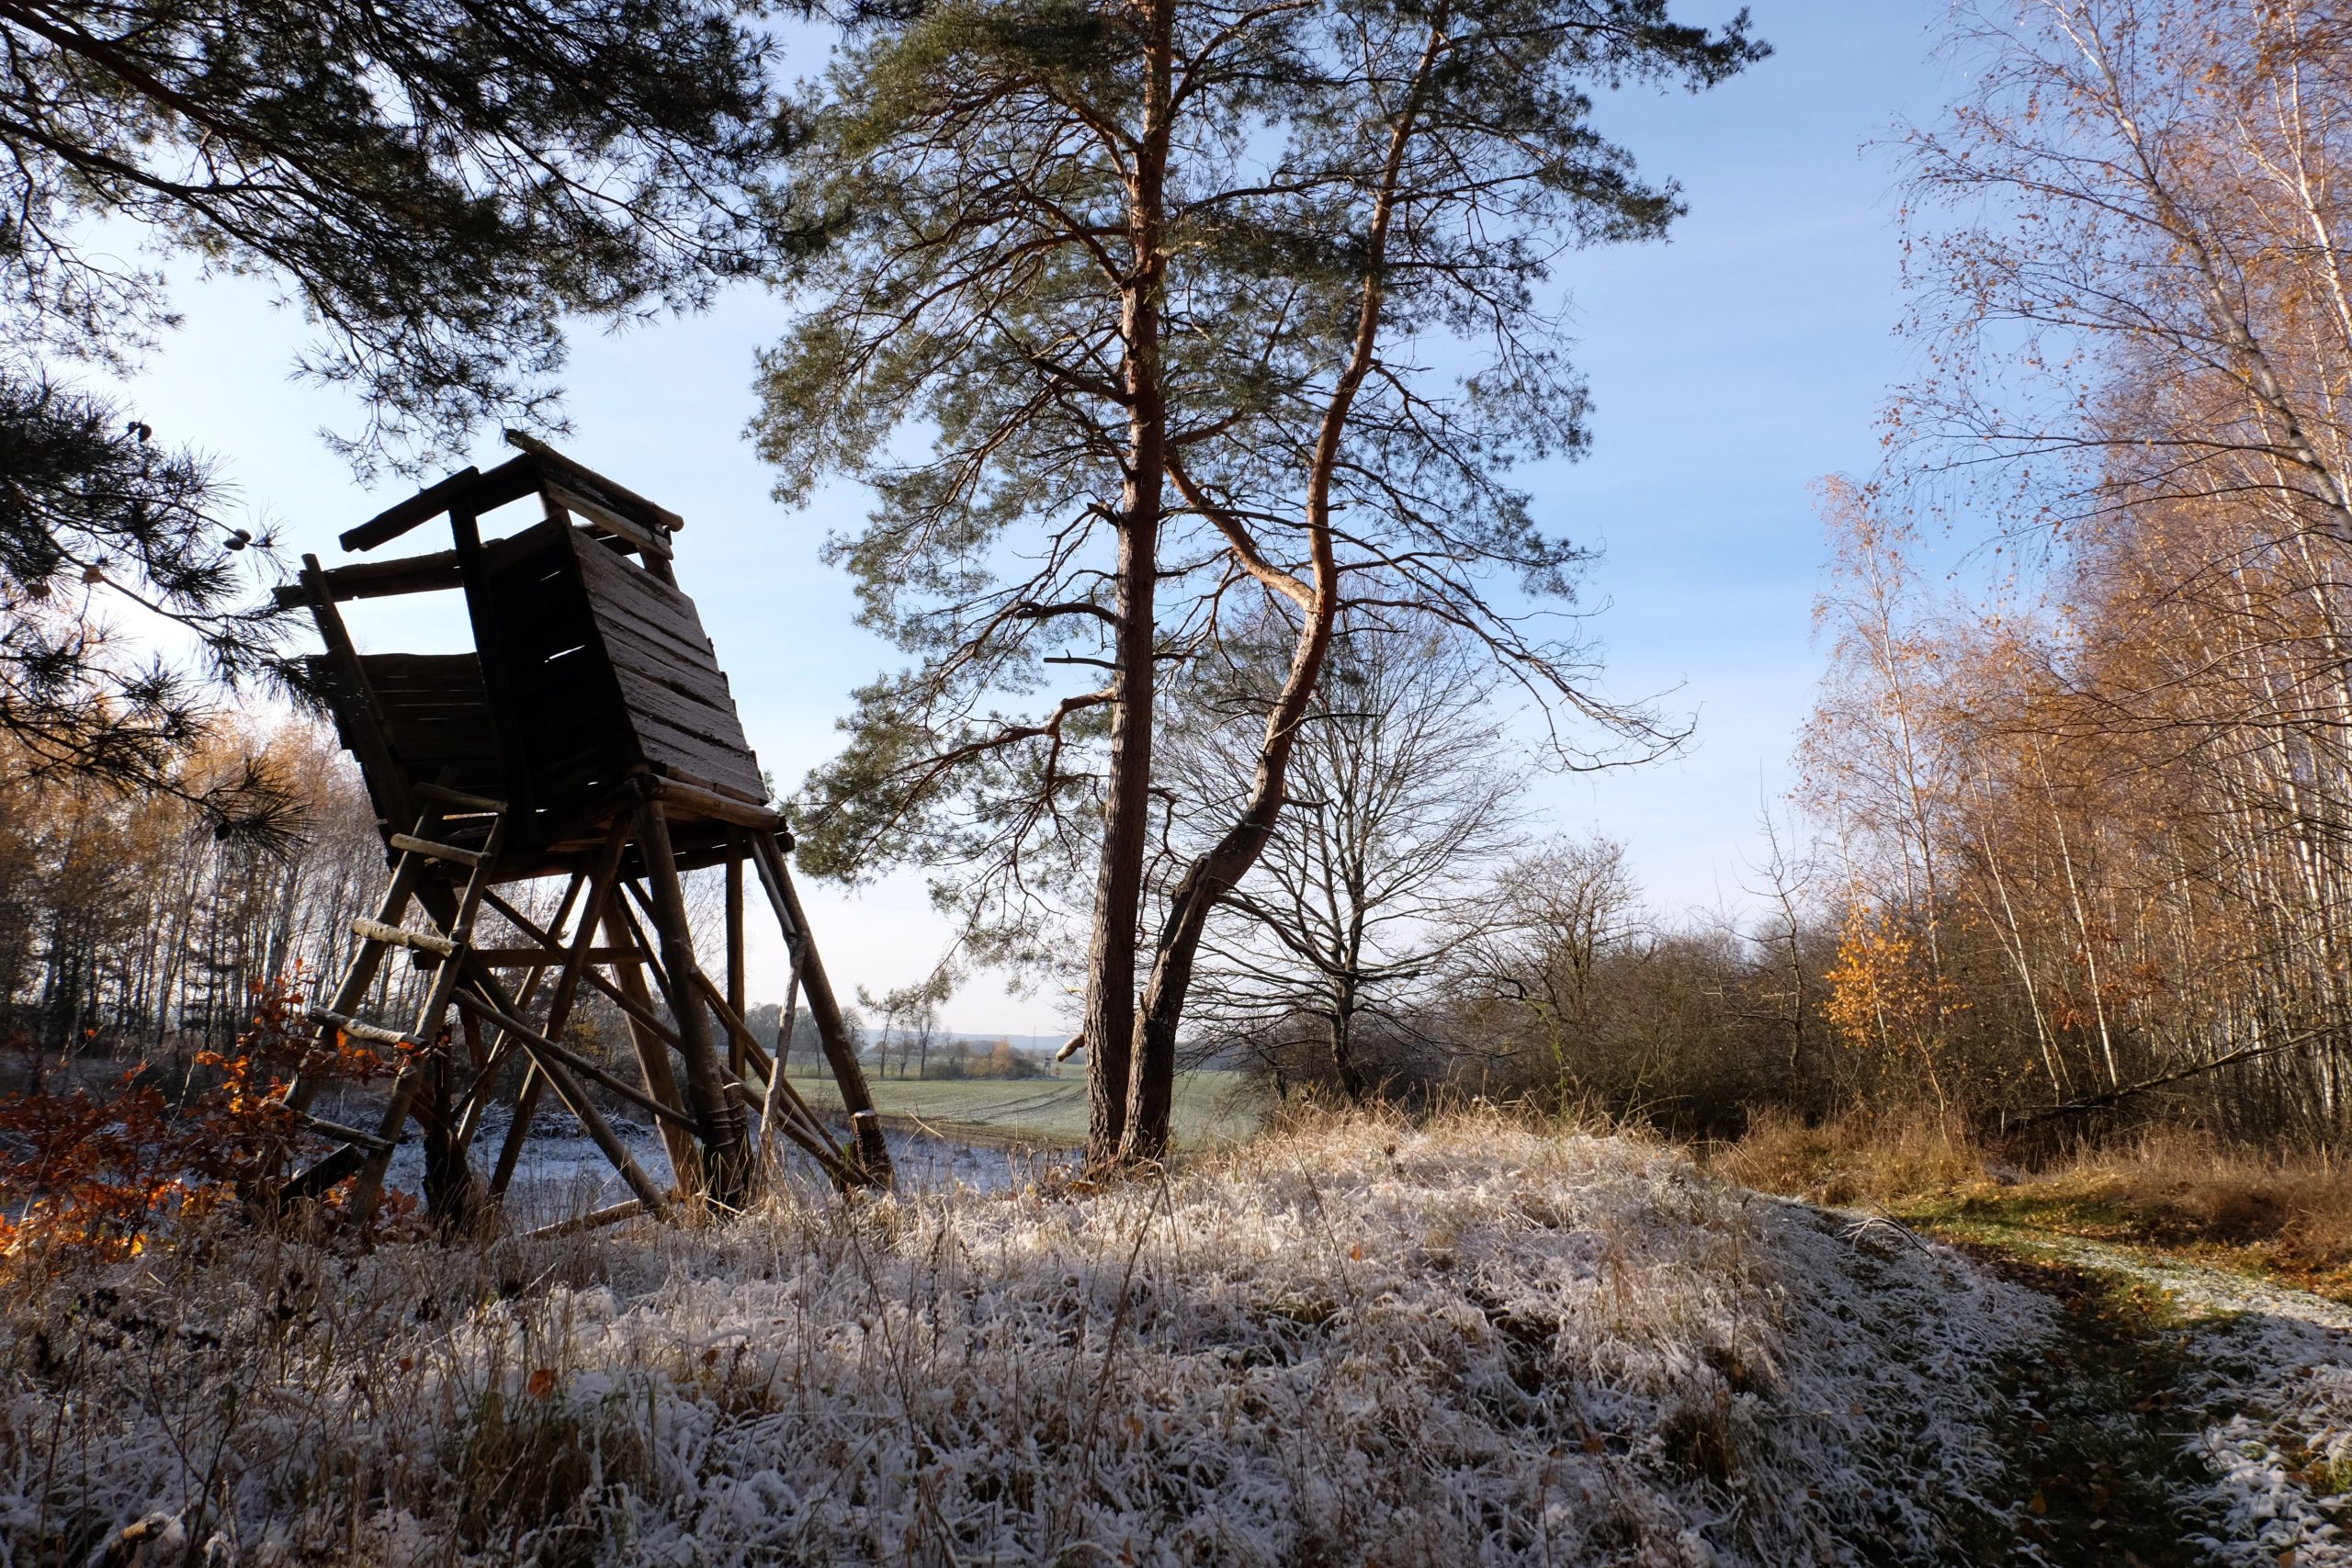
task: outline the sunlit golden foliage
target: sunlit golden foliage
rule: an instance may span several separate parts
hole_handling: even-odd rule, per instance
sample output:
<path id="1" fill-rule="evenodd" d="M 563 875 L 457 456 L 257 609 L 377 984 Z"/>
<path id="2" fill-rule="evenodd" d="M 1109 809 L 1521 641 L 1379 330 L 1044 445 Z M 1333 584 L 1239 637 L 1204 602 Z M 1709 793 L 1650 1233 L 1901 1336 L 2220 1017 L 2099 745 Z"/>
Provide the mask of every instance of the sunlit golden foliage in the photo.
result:
<path id="1" fill-rule="evenodd" d="M 259 1181 L 279 1168 L 301 1134 L 280 1099 L 308 1045 L 303 982 L 298 976 L 256 986 L 249 1025 L 231 1051 L 197 1053 L 190 1082 L 173 1086 L 149 1064 L 130 1069 L 111 1093 L 36 1093 L 0 1099 L 0 1257 L 46 1269 L 60 1256 L 84 1251 L 114 1258 L 138 1253 L 160 1225 L 197 1218 L 256 1194 Z M 356 1081 L 380 1076 L 387 1066 L 375 1054 L 339 1043 L 332 1058 L 309 1057 L 308 1070 L 324 1078 Z"/>

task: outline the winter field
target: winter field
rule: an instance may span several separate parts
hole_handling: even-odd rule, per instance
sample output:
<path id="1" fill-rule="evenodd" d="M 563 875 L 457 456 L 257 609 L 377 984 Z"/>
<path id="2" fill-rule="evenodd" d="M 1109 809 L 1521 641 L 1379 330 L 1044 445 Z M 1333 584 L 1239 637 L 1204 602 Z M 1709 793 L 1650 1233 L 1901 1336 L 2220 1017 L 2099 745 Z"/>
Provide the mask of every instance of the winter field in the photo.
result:
<path id="1" fill-rule="evenodd" d="M 1070 1067 L 1062 1077 L 1008 1079 L 921 1079 L 875 1076 L 869 1080 L 876 1103 L 886 1117 L 921 1123 L 948 1135 L 1063 1146 L 1083 1143 L 1087 1129 L 1087 1092 L 1083 1072 Z M 1244 1073 L 1200 1068 L 1178 1074 L 1172 1121 L 1178 1145 L 1191 1148 L 1246 1137 L 1258 1122 L 1261 1104 Z M 789 1080 L 812 1104 L 830 1111 L 840 1110 L 839 1092 L 829 1074 L 813 1066 L 793 1072 Z"/>
<path id="2" fill-rule="evenodd" d="M 2081 1456 L 2046 1452 L 2079 1352 L 2054 1299 L 1889 1224 L 1742 1191 L 1657 1145 L 1466 1119 L 1422 1129 L 1364 1122 L 1278 1132 L 1194 1157 L 1165 1181 L 1100 1188 L 1045 1178 L 991 1194 L 946 1183 L 879 1202 L 799 1196 L 718 1229 L 631 1228 L 457 1248 L 412 1244 L 348 1256 L 225 1231 L 112 1266 L 76 1265 L 17 1296 L 0 1336 L 0 1563 L 1582 1563 L 1641 1565 L 2205 1561 L 2316 1567 L 2346 1562 L 2322 1473 L 2351 1469 L 2352 1377 L 2345 1314 L 2174 1278 L 2183 1352 L 2199 1359 L 2164 1435 L 2166 1492 L 2134 1503 L 2172 1516 L 2177 1557 L 2093 1551 L 2051 1535 L 2055 1474 Z"/>

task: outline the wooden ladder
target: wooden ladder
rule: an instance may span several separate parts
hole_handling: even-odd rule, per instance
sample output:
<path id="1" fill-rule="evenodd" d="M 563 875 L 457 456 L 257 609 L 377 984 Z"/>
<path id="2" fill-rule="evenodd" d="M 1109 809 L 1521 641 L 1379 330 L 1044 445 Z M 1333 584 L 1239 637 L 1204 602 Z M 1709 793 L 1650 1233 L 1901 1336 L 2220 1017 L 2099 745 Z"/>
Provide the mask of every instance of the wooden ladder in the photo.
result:
<path id="1" fill-rule="evenodd" d="M 506 807 L 500 802 L 422 784 L 415 790 L 430 802 L 410 833 L 390 835 L 388 843 L 397 853 L 386 896 L 376 917 L 352 921 L 359 942 L 330 1003 L 309 1015 L 319 1031 L 315 1051 L 332 1052 L 335 1036 L 390 1046 L 399 1056 L 389 1101 L 374 1133 L 325 1121 L 308 1111 L 324 1075 L 304 1070 L 281 1101 L 300 1124 L 336 1140 L 340 1146 L 287 1182 L 280 1199 L 317 1198 L 349 1175 L 358 1178 L 348 1213 L 364 1222 L 379 1202 L 383 1179 L 433 1053 L 447 1050 L 447 1020 L 469 955 L 472 928 L 504 838 Z M 416 1013 L 405 1030 L 370 1022 L 356 1016 L 392 949 L 413 952 L 430 976 Z M 459 871 L 465 875 L 446 929 L 417 931 L 403 922 L 431 881 L 453 885 Z M 451 816 L 489 819 L 480 848 L 466 848 L 439 840 Z M 418 909 L 429 928 L 433 917 Z"/>

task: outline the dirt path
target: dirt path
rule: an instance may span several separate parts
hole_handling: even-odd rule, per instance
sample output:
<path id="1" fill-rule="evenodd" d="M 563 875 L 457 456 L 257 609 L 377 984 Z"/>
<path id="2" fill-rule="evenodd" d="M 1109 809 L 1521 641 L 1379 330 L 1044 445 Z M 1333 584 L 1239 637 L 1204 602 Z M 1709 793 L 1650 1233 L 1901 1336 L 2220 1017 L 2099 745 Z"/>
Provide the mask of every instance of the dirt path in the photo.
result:
<path id="1" fill-rule="evenodd" d="M 2097 1561 L 2220 1562 L 2233 1568 L 2352 1568 L 2352 1308 L 2278 1282 L 2157 1253 L 2022 1227 L 1937 1227 L 1950 1240 L 2063 1302 L 2065 1338 L 2048 1366 L 2020 1370 L 2016 1384 L 2021 1448 L 2028 1452 L 2035 1514 L 2048 1522 L 2043 1561 L 2062 1563 L 2095 1543 L 2109 1547 Z"/>

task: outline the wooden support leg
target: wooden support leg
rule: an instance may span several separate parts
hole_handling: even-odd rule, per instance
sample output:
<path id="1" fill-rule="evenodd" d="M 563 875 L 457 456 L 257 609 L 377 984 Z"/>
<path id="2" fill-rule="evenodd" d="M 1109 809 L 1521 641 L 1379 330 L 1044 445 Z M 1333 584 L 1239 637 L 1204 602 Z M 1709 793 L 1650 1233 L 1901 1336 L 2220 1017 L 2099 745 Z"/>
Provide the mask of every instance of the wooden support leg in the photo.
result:
<path id="1" fill-rule="evenodd" d="M 444 1232 L 458 1232 L 470 1224 L 478 1213 L 479 1187 L 456 1138 L 451 1064 L 448 1053 L 443 1051 L 425 1065 L 414 1111 L 424 1132 L 424 1181 L 427 1210 Z M 469 1044 L 479 1039 L 479 1030 L 469 1017 L 462 1021 Z"/>
<path id="2" fill-rule="evenodd" d="M 676 1048 L 679 1037 L 655 1009 L 650 998 L 633 1000 L 629 992 L 603 976 L 592 965 L 582 974 L 582 983 L 594 989 L 670 1047 Z M 514 911 L 493 894 L 485 897 L 536 942 L 552 950 L 559 963 L 565 948 L 517 911 Z M 607 906 L 608 912 L 617 910 L 629 923 L 632 953 L 642 956 L 628 962 L 640 962 L 649 968 L 657 965 L 626 901 L 616 892 Z M 635 893 L 634 884 L 623 884 Z"/>
<path id="3" fill-rule="evenodd" d="M 690 923 L 664 812 L 658 799 L 639 807 L 638 840 L 648 875 L 662 950 L 662 959 L 673 990 L 671 998 L 685 1069 L 684 1089 L 688 1105 L 702 1128 L 707 1155 L 705 1177 L 709 1196 L 729 1207 L 741 1207 L 747 1199 L 752 1174 L 743 1111 L 726 1094 L 721 1061 L 711 1036 L 707 1009 L 684 980 L 695 971 Z"/>
<path id="4" fill-rule="evenodd" d="M 792 1087 L 783 1082 L 775 1064 L 741 1017 L 725 1001 L 707 976 L 697 972 L 695 979 L 720 1022 L 745 1055 L 748 1066 L 765 1082 L 760 1151 L 764 1158 L 775 1134 L 782 1134 L 808 1152 L 840 1186 L 854 1184 L 858 1174 L 836 1139 Z M 747 1106 L 752 1101 L 749 1086 L 738 1086 Z"/>
<path id="5" fill-rule="evenodd" d="M 425 996 L 406 1035 L 408 1049 L 423 1052 L 422 1058 L 403 1058 L 391 1086 L 376 1146 L 362 1163 L 350 1201 L 350 1216 L 363 1224 L 373 1215 L 387 1168 L 408 1113 L 424 1087 L 424 1073 L 447 1051 L 449 1032 L 445 1024 L 475 916 L 503 840 L 504 818 L 493 816 L 480 851 L 469 852 L 434 846 L 427 835 L 440 830 L 444 813 L 435 808 L 421 815 L 413 836 L 394 835 L 390 845 L 403 852 L 403 864 L 420 864 L 425 857 L 471 868 L 461 890 L 452 888 L 436 874 L 421 876 L 416 883 L 416 900 L 443 929 L 444 938 Z"/>
<path id="6" fill-rule="evenodd" d="M 664 1103 L 684 1108 L 684 1103 L 669 1058 L 669 1043 L 630 1013 L 625 1013 L 649 1095 Z M 701 1153 L 692 1134 L 665 1123 L 660 1128 L 683 1196 L 694 1197 L 702 1191 Z M 622 990 L 647 1013 L 652 1012 L 652 1002 L 641 964 L 615 963 L 610 968 Z M 636 946 L 626 914 L 616 898 L 604 917 L 607 942 L 615 947 Z"/>
<path id="7" fill-rule="evenodd" d="M 865 1179 L 877 1187 L 889 1187 L 893 1179 L 891 1160 L 864 1071 L 847 1034 L 839 1004 L 806 923 L 780 846 L 772 836 L 756 833 L 751 836 L 754 863 L 787 942 L 795 943 L 803 984 L 819 1035 L 855 1134 L 857 1162 Z"/>
<path id="8" fill-rule="evenodd" d="M 533 1058 L 526 1067 L 524 1078 L 518 1089 L 514 1112 L 495 1161 L 489 1187 L 489 1197 L 493 1203 L 502 1201 L 512 1181 L 523 1148 L 548 1084 L 537 1060 Z"/>
<path id="9" fill-rule="evenodd" d="M 652 1217 L 661 1217 L 666 1211 L 666 1198 L 628 1150 L 576 1080 L 562 1065 L 549 1057 L 534 1056 L 536 1064 L 568 1110 L 574 1115 Z M 512 1017 L 515 1004 L 492 975 L 479 969 L 473 976 L 474 983 L 493 1006 Z M 582 932 L 583 942 L 593 939 L 593 921 Z"/>
<path id="10" fill-rule="evenodd" d="M 790 1090 L 783 1082 L 786 1076 L 792 1035 L 795 1028 L 801 979 L 797 942 L 788 943 L 793 953 L 786 999 L 780 1010 L 770 1078 L 763 1111 L 760 1156 L 763 1162 L 772 1158 L 778 1113 L 783 1104 L 781 1095 Z"/>
<path id="11" fill-rule="evenodd" d="M 738 842 L 732 849 L 725 866 L 726 964 L 725 991 L 728 1005 L 739 1020 L 746 1009 L 746 957 L 743 870 L 743 853 Z M 730 1072 L 740 1080 L 744 1075 L 745 1060 L 741 1040 L 730 1033 L 728 1057 Z"/>
<path id="12" fill-rule="evenodd" d="M 458 1118 L 458 1141 L 461 1156 L 469 1155 L 480 1126 L 481 1116 L 495 1091 L 497 1081 L 508 1062 L 519 1053 L 510 1041 L 501 1040 L 470 1086 Z M 587 882 L 587 873 L 574 873 L 553 917 L 554 927 L 560 930 Z M 517 1003 L 527 1009 L 548 973 L 548 967 L 543 966 L 529 970 L 516 994 Z M 485 902 L 497 902 L 495 893 L 485 890 Z M 526 1066 L 526 1079 L 533 1069 Z"/>
<path id="13" fill-rule="evenodd" d="M 603 911 L 613 895 L 628 838 L 626 822 L 616 822 L 589 879 L 589 889 L 572 942 L 550 996 L 546 1033 L 559 1039 L 574 1000 Z M 519 1092 L 513 1119 L 500 1150 L 489 1189 L 492 1202 L 502 1201 L 511 1181 L 548 1077 L 548 1066 L 535 1057 Z"/>

